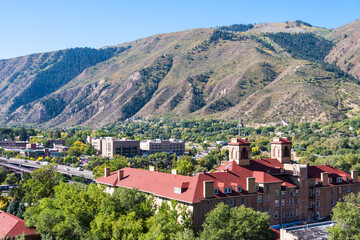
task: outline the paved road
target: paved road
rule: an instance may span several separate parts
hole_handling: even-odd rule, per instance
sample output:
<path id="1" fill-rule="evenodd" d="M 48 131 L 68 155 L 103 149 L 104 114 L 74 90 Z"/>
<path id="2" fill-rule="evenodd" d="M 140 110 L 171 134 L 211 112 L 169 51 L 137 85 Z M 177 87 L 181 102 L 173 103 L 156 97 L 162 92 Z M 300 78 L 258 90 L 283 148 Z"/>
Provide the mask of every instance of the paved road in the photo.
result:
<path id="1" fill-rule="evenodd" d="M 59 172 L 67 175 L 74 176 L 82 176 L 85 178 L 89 179 L 93 179 L 95 177 L 94 176 L 91 171 L 85 170 L 80 171 L 73 167 L 62 165 L 58 165 L 57 170 Z M 45 162 L 40 162 L 29 160 L 28 160 L 13 158 L 8 159 L 4 158 L 0 158 L 0 159 L 5 161 L 8 163 L 10 163 L 25 166 L 27 167 L 38 168 L 42 166 L 40 165 L 44 163 Z M 42 163 L 40 164 L 37 163 Z"/>

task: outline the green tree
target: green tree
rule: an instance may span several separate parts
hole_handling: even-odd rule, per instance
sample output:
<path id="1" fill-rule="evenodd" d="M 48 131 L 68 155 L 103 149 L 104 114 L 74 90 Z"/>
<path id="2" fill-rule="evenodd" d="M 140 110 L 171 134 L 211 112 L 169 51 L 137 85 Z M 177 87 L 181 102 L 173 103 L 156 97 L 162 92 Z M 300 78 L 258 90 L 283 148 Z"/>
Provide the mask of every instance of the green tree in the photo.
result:
<path id="1" fill-rule="evenodd" d="M 20 181 L 20 177 L 18 176 L 14 173 L 9 173 L 11 174 L 8 174 L 4 182 L 6 183 L 4 184 L 11 185 L 15 185 Z"/>
<path id="2" fill-rule="evenodd" d="M 25 127 L 21 127 L 19 134 L 19 140 L 22 141 L 26 141 L 28 137 L 27 134 Z"/>
<path id="3" fill-rule="evenodd" d="M 236 239 L 256 239 L 260 240 L 262 239 L 266 240 L 271 239 L 272 233 L 269 227 L 269 216 L 265 213 L 258 212 L 250 208 L 246 208 L 245 206 L 242 206 L 231 208 L 227 205 L 222 204 L 224 203 L 219 203 L 216 208 L 209 212 L 206 217 L 205 221 L 203 225 L 203 230 L 200 235 L 200 239 L 212 240 L 223 239 L 229 239 L 227 240 Z"/>
<path id="4" fill-rule="evenodd" d="M 56 139 L 60 139 L 61 137 L 61 133 L 59 129 L 56 129 L 54 133 L 54 138 Z"/>
<path id="5" fill-rule="evenodd" d="M 54 188 L 54 196 L 49 198 L 42 199 L 37 205 L 27 208 L 24 216 L 27 226 L 36 226 L 37 232 L 41 234 L 50 236 L 54 239 L 87 239 L 87 234 L 90 230 L 90 224 L 99 211 L 101 205 L 104 199 L 108 196 L 103 189 L 94 184 L 87 185 L 81 184 L 73 184 L 62 183 Z"/>
<path id="6" fill-rule="evenodd" d="M 154 216 L 150 217 L 147 221 L 148 232 L 144 235 L 144 239 L 161 239 L 165 240 L 170 239 L 181 239 L 180 236 L 188 235 L 190 237 L 187 239 L 191 239 L 193 235 L 192 230 L 191 222 L 189 214 L 185 210 L 185 208 L 181 209 L 176 201 L 172 200 L 169 205 L 167 202 L 163 202 L 158 212 Z"/>
<path id="7" fill-rule="evenodd" d="M 330 234 L 330 239 L 342 239 L 346 240 L 355 239 L 360 239 L 360 215 L 359 211 L 360 205 L 360 193 L 357 194 L 351 193 L 344 197 L 344 202 L 338 202 L 332 211 L 332 220 L 336 223 L 334 227 L 329 228 L 328 230 Z"/>
<path id="8" fill-rule="evenodd" d="M 181 175 L 186 175 L 191 174 L 194 170 L 194 160 L 189 156 L 181 156 L 176 162 L 176 166 L 172 166 L 177 169 L 178 169 L 178 173 Z"/>
<path id="9" fill-rule="evenodd" d="M 42 166 L 38 169 L 31 173 L 31 178 L 23 184 L 23 188 L 26 193 L 24 199 L 25 202 L 30 203 L 34 203 L 39 200 L 53 195 L 54 191 L 54 187 L 59 184 L 61 178 L 61 174 L 56 171 L 57 165 L 51 164 L 46 166 Z"/>
<path id="10" fill-rule="evenodd" d="M 7 172 L 5 169 L 6 168 L 0 167 L 0 184 L 2 184 L 5 180 L 8 173 Z"/>

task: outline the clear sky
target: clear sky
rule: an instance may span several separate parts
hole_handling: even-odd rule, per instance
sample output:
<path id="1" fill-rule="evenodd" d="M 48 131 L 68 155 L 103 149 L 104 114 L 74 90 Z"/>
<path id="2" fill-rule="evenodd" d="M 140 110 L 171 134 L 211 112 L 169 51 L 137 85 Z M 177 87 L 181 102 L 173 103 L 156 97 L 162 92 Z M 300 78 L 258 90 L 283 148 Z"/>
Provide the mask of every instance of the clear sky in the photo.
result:
<path id="1" fill-rule="evenodd" d="M 80 0 L 0 0 L 0 59 L 9 58 L 39 52 L 43 52 L 73 47 L 93 47 L 97 48 L 121 43 L 161 33 L 173 32 L 187 29 L 218 26 L 239 23 L 253 23 L 276 22 L 291 20 L 302 20 L 316 26 L 331 28 L 336 28 L 356 20 L 360 14 L 360 0 L 303 0 L 299 1 L 289 0 L 250 0 L 246 1 L 240 0 L 181 0 Z"/>

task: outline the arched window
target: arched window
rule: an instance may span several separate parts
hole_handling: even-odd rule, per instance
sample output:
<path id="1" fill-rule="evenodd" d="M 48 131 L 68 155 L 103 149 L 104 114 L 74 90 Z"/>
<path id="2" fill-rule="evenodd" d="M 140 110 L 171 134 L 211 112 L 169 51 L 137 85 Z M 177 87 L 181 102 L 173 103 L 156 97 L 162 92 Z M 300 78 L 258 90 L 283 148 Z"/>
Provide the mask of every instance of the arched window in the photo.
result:
<path id="1" fill-rule="evenodd" d="M 285 157 L 289 157 L 290 156 L 290 152 L 288 147 L 287 146 L 284 148 L 283 155 Z"/>
<path id="2" fill-rule="evenodd" d="M 248 153 L 246 148 L 243 148 L 242 150 L 241 159 L 247 159 L 248 157 Z"/>

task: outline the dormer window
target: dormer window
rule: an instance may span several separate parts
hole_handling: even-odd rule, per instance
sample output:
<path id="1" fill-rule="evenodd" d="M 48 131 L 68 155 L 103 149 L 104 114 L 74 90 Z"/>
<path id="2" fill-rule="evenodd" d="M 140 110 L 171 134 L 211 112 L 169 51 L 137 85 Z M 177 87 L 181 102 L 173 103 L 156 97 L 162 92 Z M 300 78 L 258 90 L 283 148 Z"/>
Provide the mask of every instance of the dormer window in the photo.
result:
<path id="1" fill-rule="evenodd" d="M 219 194 L 219 192 L 218 188 L 215 188 L 214 190 L 214 194 L 217 195 Z"/>
<path id="2" fill-rule="evenodd" d="M 341 183 L 342 182 L 342 178 L 341 177 L 337 177 L 337 183 Z"/>
<path id="3" fill-rule="evenodd" d="M 242 186 L 238 186 L 237 190 L 238 192 L 242 192 Z"/>
<path id="4" fill-rule="evenodd" d="M 256 185 L 255 187 L 256 191 L 259 191 L 259 185 Z"/>
<path id="5" fill-rule="evenodd" d="M 346 182 L 349 182 L 349 178 L 350 177 L 346 176 Z"/>
<path id="6" fill-rule="evenodd" d="M 319 180 L 317 179 L 315 179 L 315 185 L 318 185 L 319 184 Z"/>
<path id="7" fill-rule="evenodd" d="M 333 182 L 333 178 L 329 178 L 329 183 L 332 184 Z"/>
<path id="8" fill-rule="evenodd" d="M 232 192 L 232 188 L 230 187 L 225 187 L 224 189 L 224 193 L 231 193 Z"/>

